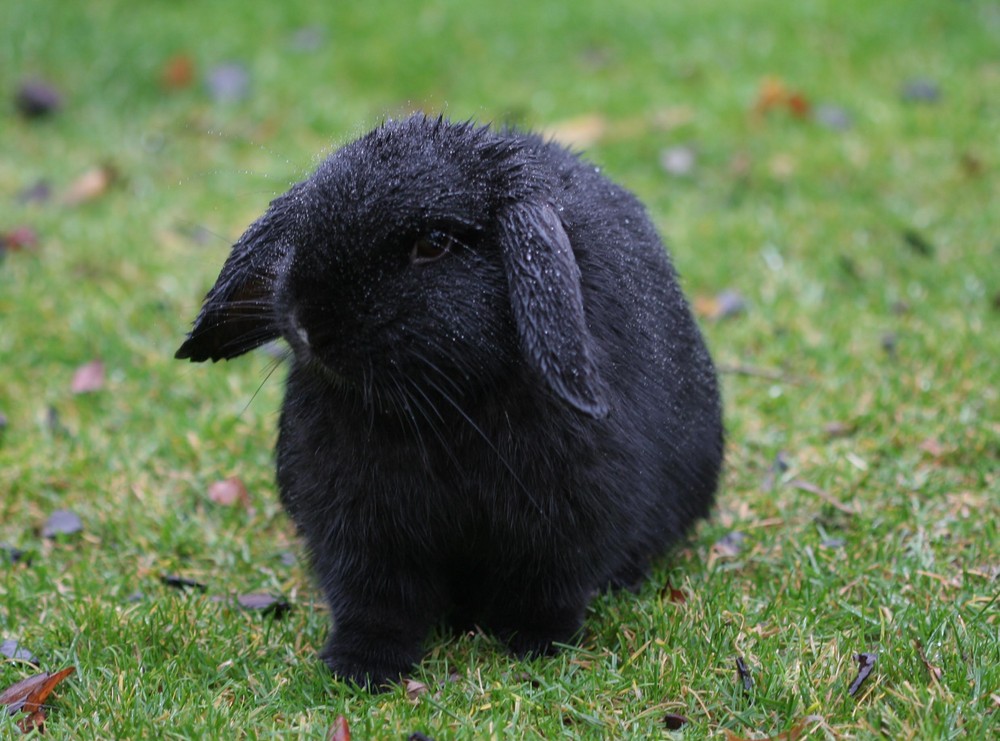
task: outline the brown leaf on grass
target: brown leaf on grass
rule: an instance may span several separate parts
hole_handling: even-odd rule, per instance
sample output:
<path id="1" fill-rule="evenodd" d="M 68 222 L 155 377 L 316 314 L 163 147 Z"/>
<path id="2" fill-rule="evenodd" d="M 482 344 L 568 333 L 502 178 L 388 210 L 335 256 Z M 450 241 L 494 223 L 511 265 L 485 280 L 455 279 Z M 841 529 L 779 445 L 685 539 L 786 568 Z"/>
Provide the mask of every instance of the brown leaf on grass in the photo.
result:
<path id="1" fill-rule="evenodd" d="M 92 201 L 104 195 L 118 178 L 117 172 L 112 166 L 105 164 L 91 169 L 79 176 L 69 187 L 63 196 L 63 202 L 67 205 L 74 206 Z"/>
<path id="2" fill-rule="evenodd" d="M 919 444 L 918 448 L 932 457 L 938 459 L 942 457 L 948 450 L 937 438 L 927 438 Z"/>
<path id="3" fill-rule="evenodd" d="M 858 515 L 858 512 L 853 508 L 843 503 L 831 494 L 815 484 L 799 479 L 794 479 L 787 484 L 794 488 L 814 494 L 822 500 L 839 511 L 852 516 Z"/>
<path id="4" fill-rule="evenodd" d="M 77 368 L 74 373 L 71 383 L 71 393 L 76 394 L 95 392 L 103 389 L 105 382 L 105 370 L 103 362 L 99 359 L 95 359 Z"/>
<path id="5" fill-rule="evenodd" d="M 609 124 L 606 118 L 599 114 L 587 114 L 555 123 L 543 129 L 543 134 L 548 138 L 553 139 L 566 146 L 577 148 L 586 148 L 591 146 L 601 139 L 607 132 L 609 128 Z"/>
<path id="6" fill-rule="evenodd" d="M 28 733 L 34 728 L 41 728 L 44 723 L 45 717 L 43 706 L 57 684 L 75 672 L 75 667 L 68 667 L 54 674 L 42 673 L 27 678 L 16 683 L 0 694 L 0 706 L 5 706 L 11 715 L 24 711 L 29 717 L 19 721 L 19 726 L 24 733 Z"/>
<path id="7" fill-rule="evenodd" d="M 407 698 L 412 701 L 417 701 L 420 696 L 427 693 L 429 689 L 426 684 L 414 679 L 408 678 L 403 682 Z"/>
<path id="8" fill-rule="evenodd" d="M 807 98 L 800 92 L 791 92 L 787 97 L 785 102 L 788 109 L 795 117 L 804 119 L 809 116 L 811 109 L 811 105 Z"/>
<path id="9" fill-rule="evenodd" d="M 844 422 L 836 421 L 824 425 L 823 430 L 824 435 L 829 439 L 849 437 L 855 433 L 856 429 L 855 425 Z"/>
<path id="10" fill-rule="evenodd" d="M 848 693 L 851 697 L 855 696 L 865 681 L 873 671 L 875 663 L 877 659 L 877 653 L 859 653 L 852 656 L 858 664 L 858 673 L 856 677 L 849 687 Z"/>
<path id="11" fill-rule="evenodd" d="M 747 310 L 748 303 L 741 293 L 727 288 L 714 296 L 699 296 L 694 299 L 694 309 L 696 314 L 701 317 L 712 320 L 718 320 L 742 314 Z"/>
<path id="12" fill-rule="evenodd" d="M 726 733 L 726 741 L 797 741 L 806 735 L 806 727 L 810 719 L 806 719 L 798 723 L 789 730 L 761 739 L 752 739 L 738 735 L 727 730 Z"/>
<path id="13" fill-rule="evenodd" d="M 22 225 L 13 228 L 9 231 L 0 233 L 0 254 L 6 251 L 13 252 L 18 252 L 34 248 L 38 242 L 38 236 L 33 228 Z"/>
<path id="14" fill-rule="evenodd" d="M 351 741 L 351 735 L 347 719 L 343 715 L 339 715 L 336 719 L 328 734 L 328 741 Z"/>
<path id="15" fill-rule="evenodd" d="M 799 91 L 790 89 L 782 79 L 777 77 L 767 77 L 761 81 L 753 108 L 754 114 L 761 116 L 775 110 L 784 110 L 797 118 L 804 119 L 808 117 L 811 111 L 811 105 L 807 97 Z"/>
<path id="16" fill-rule="evenodd" d="M 161 86 L 165 89 L 171 91 L 189 87 L 193 84 L 195 77 L 195 64 L 189 55 L 181 53 L 170 57 L 162 67 L 160 78 Z"/>
<path id="17" fill-rule="evenodd" d="M 238 504 L 245 508 L 249 507 L 250 499 L 246 487 L 239 477 L 230 477 L 224 480 L 212 483 L 208 489 L 208 494 L 211 501 L 224 506 L 232 506 Z"/>
<path id="18" fill-rule="evenodd" d="M 677 604 L 684 604 L 687 600 L 687 594 L 681 589 L 676 588 L 668 581 L 660 594 L 670 602 Z"/>
<path id="19" fill-rule="evenodd" d="M 663 720 L 664 725 L 667 729 L 672 731 L 679 730 L 691 721 L 685 716 L 674 713 L 666 713 Z"/>
<path id="20" fill-rule="evenodd" d="M 970 151 L 962 152 L 959 162 L 962 170 L 964 174 L 970 177 L 980 177 L 985 171 L 985 166 L 982 159 L 976 154 Z"/>

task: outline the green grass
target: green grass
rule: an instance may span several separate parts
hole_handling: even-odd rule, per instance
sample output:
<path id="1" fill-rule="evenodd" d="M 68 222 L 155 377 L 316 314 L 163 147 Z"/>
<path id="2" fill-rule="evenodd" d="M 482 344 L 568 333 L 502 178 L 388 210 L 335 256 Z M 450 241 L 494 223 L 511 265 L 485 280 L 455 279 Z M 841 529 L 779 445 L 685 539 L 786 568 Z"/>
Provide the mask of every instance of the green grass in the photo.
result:
<path id="1" fill-rule="evenodd" d="M 414 12 L 386 3 L 7 2 L 0 14 L 0 95 L 7 102 L 21 77 L 43 75 L 67 94 L 64 109 L 50 120 L 26 122 L 5 102 L 0 113 L 0 233 L 25 224 L 38 232 L 39 245 L 0 260 L 0 535 L 31 556 L 0 571 L 0 638 L 16 638 L 51 671 L 71 665 L 78 670 L 54 694 L 47 729 L 56 738 L 324 736 L 341 713 L 357 738 L 398 738 L 418 729 L 434 737 L 664 737 L 666 712 L 689 718 L 678 736 L 806 734 L 813 737 L 988 738 L 1000 727 L 1000 187 L 1000 11 L 987 0 L 862 2 L 537 2 L 520 9 L 437 0 Z M 435 637 L 414 676 L 432 689 L 413 700 L 401 689 L 375 698 L 333 682 L 315 656 L 329 621 L 276 500 L 270 458 L 283 375 L 263 355 L 212 368 L 170 359 L 236 235 L 325 152 L 394 113 L 416 109 L 542 127 L 598 114 L 606 126 L 587 154 L 647 202 L 693 298 L 736 289 L 749 303 L 745 314 L 703 325 L 715 356 L 725 373 L 729 462 L 717 512 L 656 573 L 640 594 L 605 596 L 593 605 L 582 644 L 548 660 L 516 662 L 488 636 Z M 848 112 L 854 125 L 838 132 L 780 110 L 753 115 L 758 89 L 767 77 Z M 253 79 L 250 97 L 234 104 L 214 103 L 199 80 L 211 66 L 229 60 L 245 62 Z M 108 161 L 121 178 L 91 203 L 66 207 L 58 198 L 81 173 Z M 282 593 L 295 609 L 277 621 L 211 598 L 255 591 Z M 232 474 L 245 480 L 253 510 L 212 504 L 206 488 Z M 188 54 L 198 77 L 190 88 L 165 92 L 158 81 L 167 58 Z M 95 357 L 106 363 L 105 389 L 82 396 L 69 392 L 73 369 Z M 81 515 L 84 532 L 51 541 L 38 533 L 49 513 L 63 507 Z M 670 177 L 658 163 L 663 148 L 693 145 L 698 165 L 689 177 Z M 877 666 L 856 698 L 846 692 L 856 673 L 852 653 L 879 651 Z M 914 77 L 939 83 L 937 103 L 906 102 L 899 88 Z M 48 204 L 20 205 L 14 195 L 43 178 L 57 194 Z M 207 594 L 177 592 L 158 582 L 164 572 L 204 581 Z M 323 29 L 318 51 L 297 51 L 291 39 L 303 25 Z M 34 671 L 22 662 L 0 662 L 0 690 Z M 746 534 L 739 554 L 724 555 L 712 545 L 732 530 Z M 755 687 L 745 694 L 733 664 L 739 654 L 751 669 Z M 934 248 L 925 256 L 903 239 L 909 229 Z M 768 477 L 780 452 L 790 469 Z M 0 736 L 14 732 L 14 720 L 0 717 Z M 687 596 L 671 601 L 668 582 Z"/>

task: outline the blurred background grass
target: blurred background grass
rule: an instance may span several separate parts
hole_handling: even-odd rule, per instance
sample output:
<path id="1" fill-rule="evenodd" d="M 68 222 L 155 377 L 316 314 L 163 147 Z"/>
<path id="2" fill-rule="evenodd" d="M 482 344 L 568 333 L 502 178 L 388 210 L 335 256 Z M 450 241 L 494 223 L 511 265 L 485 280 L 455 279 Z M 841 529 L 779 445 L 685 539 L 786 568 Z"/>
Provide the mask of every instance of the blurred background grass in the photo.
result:
<path id="1" fill-rule="evenodd" d="M 34 556 L 7 568 L 0 582 L 0 634 L 32 648 L 48 671 L 72 662 L 80 673 L 60 688 L 53 729 L 90 736 L 322 733 L 343 712 L 361 736 L 414 730 L 469 737 L 518 732 L 593 736 L 662 734 L 667 709 L 688 716 L 687 732 L 949 735 L 958 727 L 980 737 L 996 729 L 1000 658 L 997 622 L 1000 299 L 1000 54 L 1000 6 L 984 1 L 847 2 L 540 2 L 517 7 L 469 3 L 155 2 L 16 0 L 0 7 L 0 234 L 7 235 L 0 273 L 0 539 Z M 582 650 L 530 666 L 510 661 L 485 638 L 436 642 L 419 676 L 430 684 L 459 673 L 438 695 L 369 699 L 334 684 L 312 658 L 326 622 L 274 497 L 270 449 L 282 382 L 265 355 L 216 368 L 177 364 L 170 359 L 232 242 L 273 197 L 309 173 L 324 154 L 386 118 L 417 110 L 544 129 L 571 142 L 643 199 L 668 242 L 724 375 L 730 445 L 727 477 L 717 515 L 660 571 L 638 600 L 626 595 L 597 602 Z M 205 581 L 212 593 L 270 591 L 290 596 L 298 609 L 275 623 L 164 589 L 157 576 L 177 572 Z M 13 103 L 20 84 L 37 77 L 58 90 L 62 106 L 46 118 L 26 119 Z M 882 651 L 869 693 L 859 701 L 846 697 L 854 651 Z M 205 495 L 210 482 L 232 475 L 247 483 L 252 509 L 217 506 Z M 84 532 L 52 541 L 37 532 L 52 510 L 79 512 Z M 100 357 L 107 377 L 94 394 L 71 393 L 74 369 Z M 731 664 L 735 653 L 746 655 L 758 682 L 754 697 L 740 695 Z M 65 203 L 83 174 L 115 173 L 82 204 Z M 734 530 L 747 538 L 735 554 L 712 544 Z M 25 675 L 25 665 L 0 664 L 0 687 Z M 35 245 L 15 251 L 8 235 L 23 226 Z M 687 592 L 677 606 L 661 593 L 668 578 Z M 53 195 L 25 204 L 23 193 L 42 182 Z M 718 318 L 723 290 L 743 312 Z M 816 486 L 853 515 L 790 482 Z"/>

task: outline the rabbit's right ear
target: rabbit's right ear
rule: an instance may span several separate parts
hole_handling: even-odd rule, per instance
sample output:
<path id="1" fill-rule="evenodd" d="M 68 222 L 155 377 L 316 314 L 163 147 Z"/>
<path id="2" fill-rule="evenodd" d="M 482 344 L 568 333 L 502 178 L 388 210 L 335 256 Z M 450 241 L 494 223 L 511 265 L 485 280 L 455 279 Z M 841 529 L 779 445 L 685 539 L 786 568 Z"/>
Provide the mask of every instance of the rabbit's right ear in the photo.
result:
<path id="1" fill-rule="evenodd" d="M 236 357 L 278 337 L 280 330 L 274 310 L 274 292 L 280 266 L 287 251 L 288 231 L 281 206 L 276 201 L 261 218 L 254 222 L 234 246 L 215 284 L 209 292 L 186 340 L 176 352 L 175 358 L 200 362 L 210 359 L 214 361 Z"/>
<path id="2" fill-rule="evenodd" d="M 594 358 L 594 341 L 586 325 L 579 271 L 568 236 L 557 214 L 549 203 L 516 203 L 501 214 L 501 251 L 508 283 L 511 305 L 523 356 L 529 365 L 562 401 L 593 418 L 603 418 L 609 411 L 604 389 Z"/>

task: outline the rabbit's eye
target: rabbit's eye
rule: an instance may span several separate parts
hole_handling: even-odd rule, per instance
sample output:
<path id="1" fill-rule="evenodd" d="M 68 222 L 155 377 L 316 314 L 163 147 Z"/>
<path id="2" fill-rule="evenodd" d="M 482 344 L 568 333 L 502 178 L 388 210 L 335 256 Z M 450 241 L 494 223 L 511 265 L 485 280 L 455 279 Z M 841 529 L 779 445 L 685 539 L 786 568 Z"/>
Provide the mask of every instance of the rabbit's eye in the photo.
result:
<path id="1" fill-rule="evenodd" d="M 410 254 L 411 264 L 424 264 L 438 260 L 450 252 L 454 243 L 454 239 L 445 233 L 434 231 L 418 239 L 414 244 Z"/>

